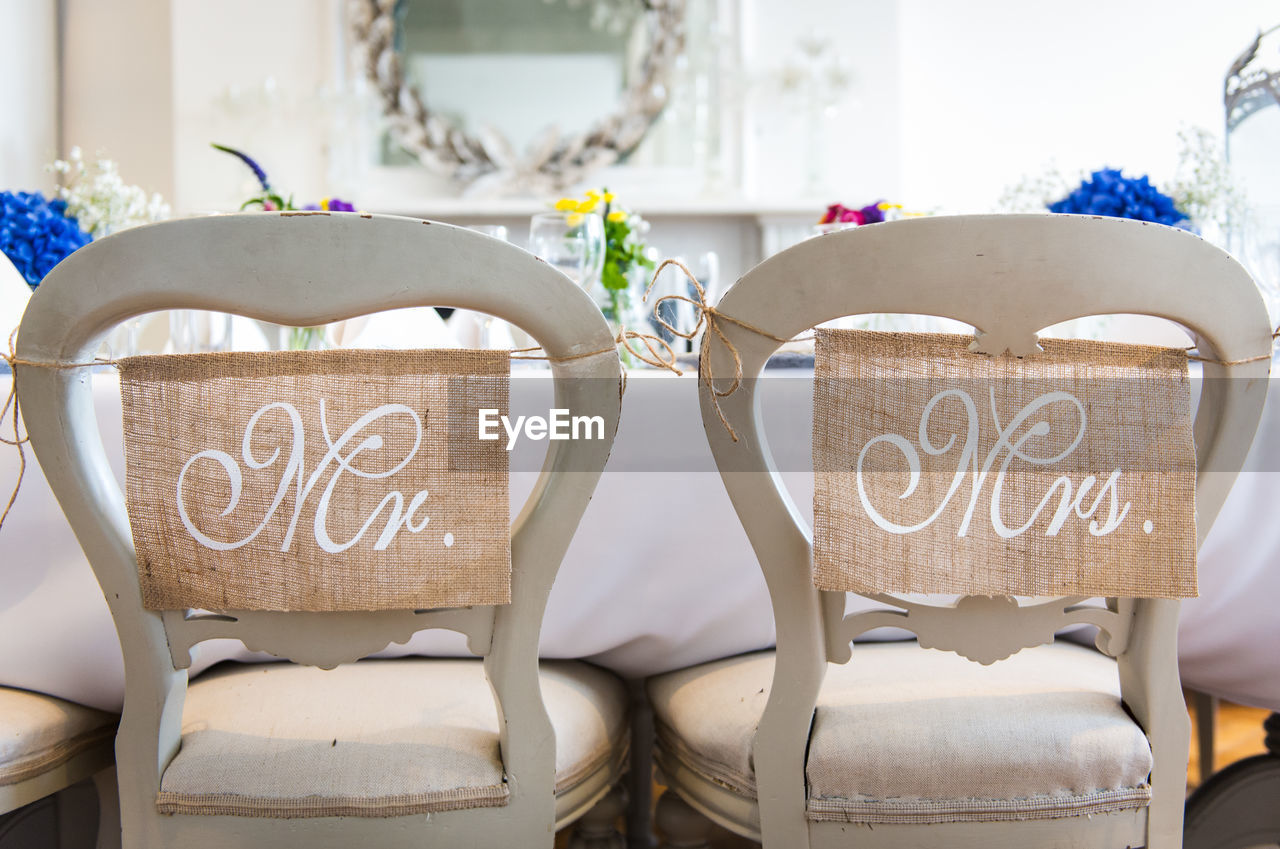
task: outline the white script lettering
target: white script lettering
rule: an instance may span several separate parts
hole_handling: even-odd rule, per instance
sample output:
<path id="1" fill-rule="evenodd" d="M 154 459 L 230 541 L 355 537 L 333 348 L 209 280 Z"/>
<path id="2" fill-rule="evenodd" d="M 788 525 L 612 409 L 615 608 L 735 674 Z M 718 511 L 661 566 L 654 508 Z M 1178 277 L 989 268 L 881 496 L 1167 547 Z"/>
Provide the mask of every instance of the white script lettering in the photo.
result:
<path id="1" fill-rule="evenodd" d="M 1035 466 L 1048 466 L 1062 461 L 1079 448 L 1089 424 L 1085 406 L 1073 395 L 1061 391 L 1044 393 L 1030 402 L 1003 427 L 998 418 L 994 389 L 990 391 L 991 412 L 997 439 L 979 464 L 978 447 L 980 426 L 976 404 L 966 391 L 951 388 L 936 394 L 923 408 L 916 436 L 923 454 L 936 457 L 951 453 L 960 434 L 952 433 L 943 445 L 935 445 L 929 434 L 931 417 L 939 404 L 951 400 L 963 406 L 965 417 L 964 437 L 947 491 L 931 514 L 914 525 L 898 524 L 886 517 L 873 505 L 864 476 L 864 464 L 869 453 L 876 445 L 889 445 L 906 459 L 909 475 L 905 489 L 897 497 L 902 502 L 915 493 L 921 478 L 921 455 L 908 439 L 898 434 L 883 434 L 870 439 L 860 450 L 855 469 L 859 500 L 868 517 L 880 528 L 892 534 L 910 534 L 932 525 L 944 512 L 967 478 L 971 486 L 968 502 L 957 531 L 959 538 L 967 535 L 979 501 L 998 459 L 1004 454 L 992 479 L 988 516 L 998 537 L 1012 539 L 1030 530 L 1058 493 L 1058 502 L 1044 536 L 1056 536 L 1072 515 L 1089 522 L 1089 533 L 1094 536 L 1105 536 L 1118 528 L 1130 511 L 1130 501 L 1121 506 L 1118 491 L 1121 468 L 1112 469 L 1085 510 L 1084 501 L 1097 483 L 1097 476 L 1087 475 L 1077 489 L 1066 474 L 1055 479 L 1024 523 L 1014 528 L 1006 524 L 1001 504 L 1010 467 L 1016 459 Z M 1041 418 L 1023 429 L 1036 414 L 1056 404 L 1065 404 L 1074 409 L 1077 428 L 1068 446 L 1052 456 L 1034 456 L 1027 444 L 1030 439 L 1049 435 L 1050 424 Z M 1103 522 L 1094 519 L 1105 498 L 1109 505 Z"/>
<path id="2" fill-rule="evenodd" d="M 399 404 L 387 404 L 374 409 L 359 418 L 334 441 L 329 433 L 324 399 L 319 399 L 320 423 L 327 450 L 309 477 L 304 470 L 305 434 L 301 415 L 293 405 L 283 401 L 264 405 L 250 417 L 242 440 L 241 458 L 246 468 L 258 471 L 276 465 L 282 451 L 278 445 L 267 457 L 258 458 L 251 447 L 256 426 L 264 416 L 277 411 L 287 417 L 292 430 L 288 458 L 283 464 L 274 496 L 259 524 L 245 538 L 229 541 L 217 540 L 198 529 L 189 514 L 183 496 L 186 473 L 200 460 L 211 460 L 221 465 L 232 491 L 221 516 L 228 516 L 240 502 L 243 485 L 241 467 L 229 453 L 214 449 L 202 451 L 189 458 L 180 472 L 176 487 L 176 505 L 183 525 L 198 543 L 217 552 L 238 549 L 262 534 L 292 488 L 294 497 L 293 511 L 279 550 L 289 551 L 304 504 L 325 473 L 335 464 L 316 506 L 312 530 L 318 547 L 329 553 L 339 553 L 353 547 L 386 509 L 388 515 L 373 548 L 384 551 L 402 528 L 417 534 L 427 527 L 429 516 L 414 519 L 428 497 L 428 490 L 418 491 L 406 504 L 403 492 L 390 490 L 350 539 L 338 542 L 331 538 L 326 518 L 340 477 L 345 473 L 364 479 L 385 479 L 404 469 L 418 452 L 423 438 L 423 422 L 412 408 Z M 415 432 L 411 449 L 389 469 L 381 472 L 369 472 L 356 467 L 354 462 L 359 455 L 383 449 L 384 437 L 374 432 L 356 440 L 361 433 L 389 416 L 407 416 Z"/>

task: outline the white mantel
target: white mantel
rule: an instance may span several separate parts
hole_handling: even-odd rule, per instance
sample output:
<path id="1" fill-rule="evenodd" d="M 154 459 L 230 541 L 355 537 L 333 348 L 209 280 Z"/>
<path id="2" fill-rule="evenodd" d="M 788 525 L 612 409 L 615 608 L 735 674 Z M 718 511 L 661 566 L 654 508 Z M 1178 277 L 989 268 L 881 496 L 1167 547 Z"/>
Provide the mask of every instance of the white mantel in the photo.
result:
<path id="1" fill-rule="evenodd" d="M 703 199 L 655 201 L 649 204 L 628 199 L 629 206 L 653 225 L 647 239 L 665 257 L 680 256 L 690 260 L 705 251 L 715 251 L 720 258 L 723 284 L 731 283 L 764 258 L 807 237 L 832 199 L 793 200 Z M 549 209 L 546 203 L 531 199 L 480 199 L 425 197 L 415 201 L 362 205 L 367 211 L 410 216 L 462 225 L 497 224 L 507 227 L 509 240 L 522 247 L 527 241 L 529 216 Z"/>

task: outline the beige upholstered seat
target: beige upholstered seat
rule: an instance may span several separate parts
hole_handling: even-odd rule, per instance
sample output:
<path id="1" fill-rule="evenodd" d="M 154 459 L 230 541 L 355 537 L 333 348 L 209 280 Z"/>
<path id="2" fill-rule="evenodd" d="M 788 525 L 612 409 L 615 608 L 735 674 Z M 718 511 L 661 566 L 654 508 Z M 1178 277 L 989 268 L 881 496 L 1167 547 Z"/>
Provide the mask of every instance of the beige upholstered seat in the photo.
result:
<path id="1" fill-rule="evenodd" d="M 97 749 L 103 750 L 106 764 L 110 764 L 110 751 L 118 720 L 117 716 L 50 696 L 0 686 L 0 786 L 14 785 L 55 769 L 82 754 Z"/>
<path id="2" fill-rule="evenodd" d="M 448 661 L 409 658 L 394 660 L 365 660 L 329 671 L 289 664 L 223 665 L 190 684 L 184 712 L 181 749 L 163 775 L 157 801 L 160 812 L 274 817 L 395 816 L 506 804 L 509 796 L 499 755 L 498 718 L 481 662 L 469 659 Z M 556 793 L 563 793 L 595 778 L 604 787 L 627 747 L 626 689 L 613 674 L 576 661 L 541 663 L 541 686 L 556 738 Z"/>
<path id="3" fill-rule="evenodd" d="M 79 817 L 59 821 L 59 838 L 68 845 L 90 842 L 96 829 L 98 849 L 116 849 L 120 846 L 118 800 L 113 762 L 117 716 L 44 694 L 0 686 L 0 843 L 11 845 L 15 835 L 24 833 L 22 823 L 29 817 L 38 817 L 46 805 L 66 805 L 70 808 L 82 808 L 86 799 L 71 787 L 91 778 L 98 797 L 98 814 L 96 821 Z"/>
<path id="4" fill-rule="evenodd" d="M 913 642 L 859 645 L 850 664 L 831 666 L 818 701 L 806 772 L 808 787 L 807 813 L 810 820 L 881 823 L 913 823 L 1053 818 L 1141 807 L 1150 799 L 1151 749 L 1146 737 L 1121 706 L 1115 663 L 1097 652 L 1065 643 L 1027 650 L 989 667 L 981 667 L 951 653 L 921 649 Z M 774 653 L 765 651 L 666 674 L 648 682 L 664 756 L 745 797 L 756 797 L 752 742 L 774 678 Z"/>

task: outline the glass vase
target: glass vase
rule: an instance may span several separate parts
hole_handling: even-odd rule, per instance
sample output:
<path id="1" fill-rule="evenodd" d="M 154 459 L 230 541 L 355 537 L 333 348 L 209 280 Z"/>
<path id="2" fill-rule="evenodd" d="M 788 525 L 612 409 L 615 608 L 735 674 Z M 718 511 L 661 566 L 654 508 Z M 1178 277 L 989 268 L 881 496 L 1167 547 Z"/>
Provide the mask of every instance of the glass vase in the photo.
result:
<path id="1" fill-rule="evenodd" d="M 280 349 L 285 350 L 323 350 L 331 347 L 328 334 L 328 325 L 320 326 L 306 326 L 302 327 L 284 326 L 280 327 Z"/>

